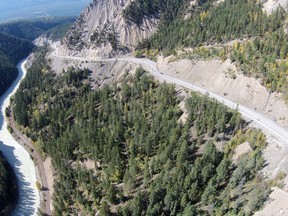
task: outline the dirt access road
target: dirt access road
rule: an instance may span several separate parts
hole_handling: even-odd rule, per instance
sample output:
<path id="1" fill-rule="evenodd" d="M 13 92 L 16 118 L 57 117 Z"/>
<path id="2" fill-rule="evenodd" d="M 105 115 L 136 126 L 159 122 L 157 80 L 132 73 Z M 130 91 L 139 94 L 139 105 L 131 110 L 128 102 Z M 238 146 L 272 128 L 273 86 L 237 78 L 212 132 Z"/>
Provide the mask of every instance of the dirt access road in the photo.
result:
<path id="1" fill-rule="evenodd" d="M 41 198 L 40 204 L 40 208 L 43 213 L 48 216 L 52 215 L 51 206 L 51 201 L 49 188 L 47 180 L 46 171 L 44 167 L 44 161 L 40 153 L 36 150 L 34 146 L 29 139 L 20 132 L 15 125 L 15 122 L 13 117 L 13 113 L 11 110 L 10 115 L 8 119 L 11 127 L 14 133 L 14 137 L 18 139 L 18 143 L 22 145 L 28 152 L 33 159 L 35 165 L 38 169 L 39 176 L 41 180 L 41 183 L 42 189 L 40 192 L 40 200 Z M 26 73 L 27 72 L 25 67 L 23 66 L 25 65 L 21 65 L 21 67 L 17 70 L 21 70 Z"/>
<path id="2" fill-rule="evenodd" d="M 50 209 L 51 201 L 49 192 L 49 188 L 46 175 L 45 169 L 43 164 L 44 162 L 42 157 L 38 151 L 35 148 L 31 141 L 20 132 L 15 125 L 15 122 L 13 117 L 13 113 L 11 111 L 11 114 L 9 118 L 9 122 L 12 129 L 17 139 L 18 137 L 18 142 L 27 150 L 33 159 L 37 168 L 38 168 L 39 176 L 41 180 L 42 191 L 40 192 L 41 200 L 40 208 L 43 213 L 48 216 L 52 215 L 51 208 Z"/>

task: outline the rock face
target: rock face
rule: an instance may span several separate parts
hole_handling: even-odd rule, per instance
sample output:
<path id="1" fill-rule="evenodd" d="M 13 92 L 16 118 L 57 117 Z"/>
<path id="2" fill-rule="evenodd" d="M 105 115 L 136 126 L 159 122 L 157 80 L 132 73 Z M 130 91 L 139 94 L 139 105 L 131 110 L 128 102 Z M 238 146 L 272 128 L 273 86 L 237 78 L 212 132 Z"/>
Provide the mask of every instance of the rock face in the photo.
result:
<path id="1" fill-rule="evenodd" d="M 270 14 L 275 10 L 276 10 L 278 6 L 282 6 L 287 12 L 288 6 L 288 0 L 264 0 L 262 1 L 263 3 L 263 7 L 265 11 L 269 14 Z"/>
<path id="2" fill-rule="evenodd" d="M 127 22 L 123 16 L 123 10 L 134 0 L 94 0 L 81 14 L 73 26 L 68 32 L 63 40 L 62 40 L 60 49 L 63 55 L 68 55 L 88 57 L 105 57 L 118 55 L 134 50 L 138 43 L 144 39 L 148 38 L 156 31 L 159 20 L 153 18 L 149 19 L 148 18 L 144 19 L 143 23 L 140 27 L 131 22 Z"/>
<path id="3" fill-rule="evenodd" d="M 48 44 L 49 45 L 50 45 L 54 42 L 45 34 L 42 35 L 34 40 L 33 43 L 34 45 L 39 46 L 43 46 Z"/>

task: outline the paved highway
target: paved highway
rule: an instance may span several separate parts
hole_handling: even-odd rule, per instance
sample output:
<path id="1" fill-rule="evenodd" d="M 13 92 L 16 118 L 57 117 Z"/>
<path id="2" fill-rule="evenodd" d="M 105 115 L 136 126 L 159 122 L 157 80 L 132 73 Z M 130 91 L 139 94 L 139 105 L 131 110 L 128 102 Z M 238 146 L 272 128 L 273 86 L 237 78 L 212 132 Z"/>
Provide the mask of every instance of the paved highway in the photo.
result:
<path id="1" fill-rule="evenodd" d="M 30 139 L 29 139 L 20 132 L 15 125 L 13 114 L 12 110 L 11 109 L 11 114 L 9 119 L 11 128 L 12 128 L 14 133 L 25 148 L 26 149 L 30 149 L 29 153 L 34 159 L 38 168 L 39 178 L 40 176 L 42 189 L 41 191 L 42 195 L 41 199 L 40 208 L 42 211 L 46 216 L 50 216 L 52 215 L 51 206 L 51 201 L 49 188 L 45 170 L 44 166 L 44 162 L 42 157 L 40 153 L 36 150 L 34 145 L 31 143 Z M 27 72 L 25 67 L 25 63 L 20 65 L 22 66 L 17 68 L 19 69 L 17 70 L 22 70 L 22 73 L 26 74 Z"/>
<path id="2" fill-rule="evenodd" d="M 196 91 L 202 94 L 208 94 L 209 97 L 214 99 L 220 102 L 233 109 L 237 107 L 238 111 L 242 114 L 245 119 L 255 122 L 261 128 L 268 131 L 271 134 L 276 137 L 279 142 L 288 150 L 288 131 L 276 123 L 272 120 L 258 112 L 257 111 L 243 105 L 235 103 L 235 102 L 224 97 L 211 92 L 203 87 L 197 86 L 189 82 L 181 80 L 171 76 L 164 74 L 157 69 L 156 63 L 148 59 L 128 57 L 124 58 L 119 58 L 103 59 L 99 58 L 95 59 L 79 57 L 62 56 L 54 55 L 55 57 L 60 58 L 75 60 L 86 61 L 102 61 L 106 62 L 119 61 L 123 61 L 138 64 L 144 68 L 154 76 L 163 80 L 167 82 L 182 86 L 191 90 Z"/>
<path id="3" fill-rule="evenodd" d="M 26 61 L 22 60 L 17 66 L 19 73 L 17 78 L 11 85 L 7 91 L 1 96 L 0 101 L 0 106 L 1 110 L 0 117 L 0 149 L 4 154 L 6 158 L 14 170 L 18 180 L 19 194 L 19 199 L 15 209 L 11 215 L 18 216 L 32 216 L 37 215 L 37 210 L 39 206 L 40 202 L 39 192 L 36 187 L 35 183 L 37 179 L 36 178 L 35 167 L 33 162 L 30 156 L 26 150 L 14 139 L 10 133 L 7 128 L 8 120 L 5 116 L 5 112 L 10 103 L 11 96 L 15 93 L 19 86 L 20 82 L 25 76 L 26 72 L 20 68 L 24 68 Z"/>
<path id="4" fill-rule="evenodd" d="M 41 184 L 42 188 L 41 192 L 42 194 L 40 206 L 40 208 L 45 215 L 47 216 L 51 216 L 52 212 L 50 207 L 51 205 L 50 192 L 48 183 L 44 166 L 44 162 L 42 157 L 39 152 L 35 149 L 35 147 L 28 138 L 21 133 L 17 128 L 15 125 L 15 122 L 13 117 L 13 113 L 11 110 L 11 114 L 9 119 L 10 123 L 10 125 L 14 133 L 19 140 L 17 141 L 19 142 L 28 150 L 29 148 L 29 153 L 33 158 L 36 162 L 36 166 L 38 167 L 39 176 L 41 180 Z"/>

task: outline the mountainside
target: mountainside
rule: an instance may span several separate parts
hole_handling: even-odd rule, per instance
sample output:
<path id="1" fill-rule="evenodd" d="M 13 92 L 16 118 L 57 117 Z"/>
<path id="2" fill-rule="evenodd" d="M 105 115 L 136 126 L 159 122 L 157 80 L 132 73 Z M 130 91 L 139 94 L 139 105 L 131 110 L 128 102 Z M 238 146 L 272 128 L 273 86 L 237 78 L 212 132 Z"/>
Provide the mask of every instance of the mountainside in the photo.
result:
<path id="1" fill-rule="evenodd" d="M 17 199 L 17 191 L 18 193 L 17 182 L 16 177 L 12 169 L 5 159 L 3 158 L 2 153 L 1 151 L 0 153 L 0 215 L 6 215 L 5 213 L 9 212 L 15 203 Z"/>
<path id="2" fill-rule="evenodd" d="M 58 40 L 63 37 L 73 21 L 76 19 L 72 17 L 59 17 L 57 18 L 46 18 L 40 19 L 19 21 L 0 24 L 0 74 L 1 78 L 0 81 L 0 95 L 2 95 L 10 85 L 17 76 L 18 72 L 16 66 L 19 61 L 28 56 L 31 51 L 35 47 L 32 42 L 34 39 L 45 33 L 45 36 L 43 40 L 38 40 L 34 43 L 37 45 L 44 45 L 47 40 Z"/>
<path id="3" fill-rule="evenodd" d="M 0 32 L 0 78 L 1 76 L 0 83 L 0 96 L 2 95 L 11 84 L 17 76 L 18 75 L 18 71 L 16 67 L 16 65 L 19 61 L 27 56 L 32 50 L 34 46 L 30 41 L 14 37 Z"/>
<path id="4" fill-rule="evenodd" d="M 93 81 L 90 72 L 87 68 L 83 70 L 71 67 L 60 75 L 54 74 L 44 61 L 45 53 L 42 53 L 30 69 L 15 96 L 14 111 L 15 119 L 32 140 L 36 148 L 52 157 L 53 164 L 56 171 L 53 199 L 54 215 L 96 215 L 107 216 L 118 215 L 122 216 L 155 215 L 202 215 L 215 214 L 224 215 L 241 214 L 250 215 L 257 209 L 262 206 L 270 191 L 270 187 L 264 179 L 260 171 L 264 164 L 262 151 L 266 144 L 265 135 L 260 131 L 248 127 L 236 110 L 232 110 L 215 101 L 194 93 L 188 94 L 178 90 L 171 84 L 162 84 L 155 80 L 140 67 L 135 71 L 127 69 L 120 80 L 116 83 L 92 90 Z M 235 154 L 243 145 L 249 150 Z M 100 67 L 107 67 L 106 62 L 102 62 Z"/>
<path id="5" fill-rule="evenodd" d="M 29 137 L 40 152 L 51 157 L 56 172 L 53 199 L 54 215 L 121 215 L 125 216 L 158 215 L 190 216 L 195 215 L 252 215 L 263 206 L 273 186 L 285 188 L 287 167 L 286 154 L 276 162 L 270 159 L 283 151 L 287 152 L 286 146 L 265 130 L 266 137 L 260 130 L 250 127 L 265 128 L 259 107 L 271 113 L 281 109 L 280 105 L 270 106 L 277 92 L 284 107 L 284 97 L 288 102 L 288 42 L 286 30 L 287 20 L 286 8 L 274 6 L 280 4 L 285 6 L 286 1 L 230 0 L 94 0 L 81 14 L 75 23 L 60 42 L 52 44 L 53 51 L 45 48 L 41 50 L 15 96 L 13 111 L 19 129 Z M 209 98 L 159 81 L 167 75 L 180 78 L 178 84 L 183 80 L 205 88 L 225 89 L 219 95 L 232 99 L 235 111 Z M 154 67 L 145 60 L 133 59 L 131 55 L 135 49 L 135 56 L 158 60 L 159 80 L 155 80 L 141 67 L 135 70 L 135 62 L 142 62 L 146 69 Z M 248 108 L 254 109 L 257 114 L 250 116 L 251 123 L 243 120 L 237 110 L 240 97 Z M 262 97 L 271 98 L 271 102 L 259 101 L 257 108 L 252 106 Z M 266 167 L 273 168 L 273 176 L 271 170 L 264 173 Z M 120 59 L 124 53 L 131 56 Z M 287 120 L 282 116 L 283 123 L 287 125 Z M 266 148 L 267 140 L 270 151 Z"/>
<path id="6" fill-rule="evenodd" d="M 74 23 L 76 18 L 74 17 L 53 17 L 51 18 L 45 18 L 30 20 L 25 20 L 21 21 L 11 22 L 0 24 L 0 32 L 3 32 L 10 35 L 24 39 L 30 40 L 31 41 L 37 38 L 41 35 L 54 28 L 56 28 L 62 25 L 69 24 L 67 25 Z"/>
<path id="7" fill-rule="evenodd" d="M 30 41 L 12 36 L 7 34 L 3 33 L 0 32 L 0 51 L 6 55 L 11 61 L 14 64 L 18 63 L 20 60 L 27 56 L 27 54 L 31 51 L 34 46 L 33 45 Z"/>
<path id="8" fill-rule="evenodd" d="M 129 0 L 94 0 L 81 14 L 76 22 L 67 34 L 62 44 L 62 54 L 71 54 L 79 56 L 108 56 L 116 52 L 125 53 L 135 49 L 139 42 L 146 38 L 148 38 L 156 31 L 158 23 L 158 19 L 154 17 L 144 19 L 140 26 L 131 22 L 127 22 L 123 16 L 123 10 L 132 2 Z"/>
<path id="9" fill-rule="evenodd" d="M 255 35 L 263 34 L 271 25 L 268 20 L 265 11 L 269 14 L 276 11 L 279 5 L 286 9 L 288 8 L 288 0 L 265 0 L 261 3 L 256 1 L 244 1 L 243 4 L 232 1 L 200 0 L 194 1 L 183 0 L 177 1 L 152 0 L 154 1 L 137 0 L 133 1 L 129 0 L 94 0 L 81 14 L 72 28 L 69 30 L 61 44 L 60 54 L 88 57 L 106 57 L 133 51 L 137 48 L 142 48 L 173 49 L 177 46 L 181 45 L 188 46 L 198 46 L 204 43 L 218 42 L 223 39 L 225 41 L 249 35 Z M 218 22 L 222 22 L 229 23 L 227 32 L 221 25 L 210 26 Z M 279 27 L 278 23 L 272 23 L 274 29 Z M 259 14 L 253 18 L 248 14 L 252 13 Z M 145 41 L 152 36 L 152 40 Z M 225 5 L 230 9 L 225 10 Z M 237 26 L 237 21 L 241 22 Z M 264 28 L 259 26 L 264 24 Z M 225 21 L 220 17 L 224 17 Z"/>

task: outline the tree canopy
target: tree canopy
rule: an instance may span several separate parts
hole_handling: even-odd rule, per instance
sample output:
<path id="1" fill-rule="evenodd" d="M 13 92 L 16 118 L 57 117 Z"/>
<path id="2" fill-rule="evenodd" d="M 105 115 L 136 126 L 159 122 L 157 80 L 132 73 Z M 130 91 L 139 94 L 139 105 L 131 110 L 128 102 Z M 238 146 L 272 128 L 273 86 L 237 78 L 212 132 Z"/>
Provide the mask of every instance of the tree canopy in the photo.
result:
<path id="1" fill-rule="evenodd" d="M 31 52 L 34 46 L 30 41 L 25 40 L 8 35 L 0 32 L 0 78 L 1 76 L 0 83 L 0 94 L 1 96 L 16 78 L 18 74 L 18 71 L 16 67 L 16 64 L 25 57 Z"/>
<path id="2" fill-rule="evenodd" d="M 17 199 L 18 195 L 18 191 L 16 177 L 14 173 L 12 168 L 7 162 L 2 155 L 2 152 L 0 152 L 0 212 L 1 216 L 4 210 L 9 206 L 14 205 Z"/>
<path id="3" fill-rule="evenodd" d="M 265 146 L 265 137 L 260 131 L 248 128 L 238 112 L 204 96 L 193 93 L 187 98 L 185 109 L 189 116 L 185 122 L 180 123 L 179 119 L 183 112 L 178 105 L 182 99 L 178 96 L 174 86 L 170 84 L 161 84 L 146 73 L 144 69 L 139 68 L 133 76 L 127 73 L 121 82 L 99 89 L 91 90 L 90 81 L 90 71 L 86 69 L 69 68 L 62 76 L 56 76 L 43 61 L 45 53 L 41 53 L 37 58 L 15 96 L 14 114 L 17 121 L 24 129 L 40 151 L 51 156 L 57 175 L 54 188 L 55 189 L 53 202 L 55 215 L 72 214 L 94 215 L 99 211 L 104 215 L 195 215 L 212 213 L 222 215 L 241 214 L 250 215 L 263 204 L 269 193 L 269 187 L 262 176 L 260 171 L 264 161 L 261 151 Z M 235 164 L 232 159 L 235 148 L 245 141 L 249 142 L 252 149 L 250 153 L 239 158 Z M 254 193 L 259 193 L 251 204 L 250 200 Z M 238 193 L 238 191 L 245 188 L 245 193 Z M 219 148 L 221 142 L 223 147 Z"/>

